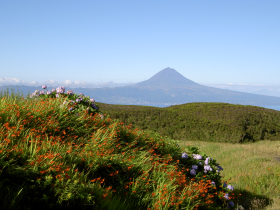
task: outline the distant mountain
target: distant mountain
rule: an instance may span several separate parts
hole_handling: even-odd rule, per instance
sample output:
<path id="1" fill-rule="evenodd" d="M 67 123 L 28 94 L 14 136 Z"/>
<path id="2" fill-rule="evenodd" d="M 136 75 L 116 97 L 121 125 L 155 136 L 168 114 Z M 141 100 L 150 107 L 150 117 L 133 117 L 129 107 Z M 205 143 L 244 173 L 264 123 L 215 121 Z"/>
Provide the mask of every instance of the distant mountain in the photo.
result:
<path id="1" fill-rule="evenodd" d="M 180 88 L 188 86 L 196 86 L 200 85 L 186 78 L 174 69 L 168 67 L 162 70 L 156 74 L 146 81 L 140 82 L 134 85 L 135 87 L 135 85 L 139 87 L 145 87 L 149 88 L 149 87 L 168 88 Z"/>
<path id="2" fill-rule="evenodd" d="M 280 97 L 267 96 L 263 95 L 253 94 L 227 90 L 210 87 L 198 84 L 186 78 L 175 70 L 168 67 L 159 72 L 149 79 L 145 81 L 132 85 L 110 88 L 71 88 L 65 87 L 67 92 L 68 89 L 73 90 L 77 94 L 81 93 L 94 99 L 98 102 L 112 104 L 135 105 L 163 106 L 196 102 L 219 102 L 244 105 L 267 106 L 280 106 Z M 41 87 L 19 86 L 19 91 L 22 91 L 25 96 L 29 93 L 33 93 L 36 89 L 43 90 Z M 7 86 L 0 86 L 0 90 L 6 90 Z M 14 91 L 16 92 L 16 86 L 13 86 Z M 49 87 L 46 89 L 50 90 L 54 87 Z"/>

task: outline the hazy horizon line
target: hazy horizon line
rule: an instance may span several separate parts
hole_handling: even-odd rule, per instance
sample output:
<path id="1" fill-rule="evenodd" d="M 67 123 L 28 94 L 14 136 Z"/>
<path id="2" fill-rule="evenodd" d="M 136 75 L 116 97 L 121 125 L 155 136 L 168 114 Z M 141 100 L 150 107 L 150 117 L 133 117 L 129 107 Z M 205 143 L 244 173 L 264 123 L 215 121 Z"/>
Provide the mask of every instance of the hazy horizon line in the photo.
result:
<path id="1" fill-rule="evenodd" d="M 121 86 L 133 84 L 136 84 L 143 81 L 135 82 L 116 82 L 112 81 L 106 82 L 96 82 L 76 81 L 66 80 L 62 82 L 58 82 L 53 80 L 54 79 L 48 80 L 44 82 L 40 82 L 36 81 L 26 82 L 17 78 L 11 78 L 3 77 L 5 78 L 0 78 L 0 86 L 16 85 L 35 86 L 49 85 L 50 86 L 65 86 L 75 88 L 82 87 L 101 86 L 99 87 L 110 86 Z M 238 86 L 251 86 L 266 87 L 270 86 L 271 87 L 275 86 L 280 86 L 280 84 L 262 84 L 242 83 L 211 83 L 207 82 L 209 83 L 199 83 L 197 84 L 204 85 L 217 85 Z"/>

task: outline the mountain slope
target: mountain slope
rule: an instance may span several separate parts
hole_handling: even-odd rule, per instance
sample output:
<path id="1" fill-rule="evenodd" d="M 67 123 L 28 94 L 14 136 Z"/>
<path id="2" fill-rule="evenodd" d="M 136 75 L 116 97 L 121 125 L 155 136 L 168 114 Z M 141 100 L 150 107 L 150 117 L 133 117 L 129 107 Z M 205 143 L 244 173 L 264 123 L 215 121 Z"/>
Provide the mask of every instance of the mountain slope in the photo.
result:
<path id="1" fill-rule="evenodd" d="M 185 86 L 195 86 L 200 85 L 186 78 L 174 69 L 168 67 L 162 70 L 156 74 L 146 81 L 140 82 L 132 86 L 145 87 L 150 87 L 169 88 L 173 88 Z"/>

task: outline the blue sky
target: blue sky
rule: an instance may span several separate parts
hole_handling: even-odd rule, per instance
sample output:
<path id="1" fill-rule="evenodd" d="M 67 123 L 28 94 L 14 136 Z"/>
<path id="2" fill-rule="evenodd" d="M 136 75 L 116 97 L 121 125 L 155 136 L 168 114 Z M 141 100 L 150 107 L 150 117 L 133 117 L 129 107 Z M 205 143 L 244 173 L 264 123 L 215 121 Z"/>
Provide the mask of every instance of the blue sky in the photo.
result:
<path id="1" fill-rule="evenodd" d="M 187 78 L 201 84 L 244 84 L 251 85 L 280 86 L 279 76 L 280 68 L 280 0 L 263 1 L 255 0 L 167 0 L 123 0 L 99 1 L 95 0 L 87 1 L 55 0 L 27 1 L 0 1 L 0 24 L 1 28 L 0 39 L 0 85 L 13 84 L 41 84 L 56 83 L 73 84 L 106 83 L 110 82 L 119 83 L 140 82 L 148 79 L 161 70 L 167 67 L 173 68 Z"/>

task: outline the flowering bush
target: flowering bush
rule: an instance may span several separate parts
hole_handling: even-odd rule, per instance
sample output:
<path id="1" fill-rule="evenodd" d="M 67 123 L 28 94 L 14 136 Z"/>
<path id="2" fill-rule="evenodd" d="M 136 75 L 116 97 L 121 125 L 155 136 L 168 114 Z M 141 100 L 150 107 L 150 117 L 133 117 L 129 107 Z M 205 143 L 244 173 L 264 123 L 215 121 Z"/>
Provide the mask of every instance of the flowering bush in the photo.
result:
<path id="1" fill-rule="evenodd" d="M 222 183 L 222 178 L 219 172 L 224 169 L 213 159 L 202 152 L 199 152 L 199 148 L 191 146 L 186 146 L 185 148 L 181 148 L 176 142 L 175 140 L 169 139 L 170 143 L 169 144 L 173 143 L 177 145 L 177 149 L 172 151 L 166 152 L 168 153 L 179 154 L 178 159 L 181 159 L 179 166 L 182 169 L 188 168 L 187 174 L 192 177 L 196 180 L 205 180 L 203 181 L 211 180 L 211 186 L 209 192 L 210 194 L 211 192 L 216 196 L 215 192 L 218 192 L 216 198 L 217 203 L 213 205 L 222 206 L 220 205 L 226 206 L 229 208 L 234 206 L 234 202 L 230 200 L 233 197 L 234 193 L 233 191 L 234 189 L 232 185 L 227 185 L 226 183 Z M 148 133 L 155 139 L 161 137 L 158 133 L 151 131 Z"/>
<path id="2" fill-rule="evenodd" d="M 92 114 L 99 113 L 100 118 L 104 118 L 103 114 L 99 111 L 99 107 L 95 104 L 95 100 L 88 97 L 85 97 L 83 93 L 78 94 L 80 95 L 74 94 L 72 90 L 68 90 L 66 94 L 65 91 L 65 87 L 59 87 L 46 92 L 37 90 L 28 97 L 33 98 L 39 99 L 38 98 L 38 97 L 44 100 L 51 98 L 65 98 L 65 99 L 62 105 L 60 106 L 61 108 L 68 107 L 68 111 L 72 113 L 76 113 L 78 116 L 81 112 L 86 110 L 88 114 Z M 41 88 L 45 89 L 48 87 L 44 84 Z"/>

